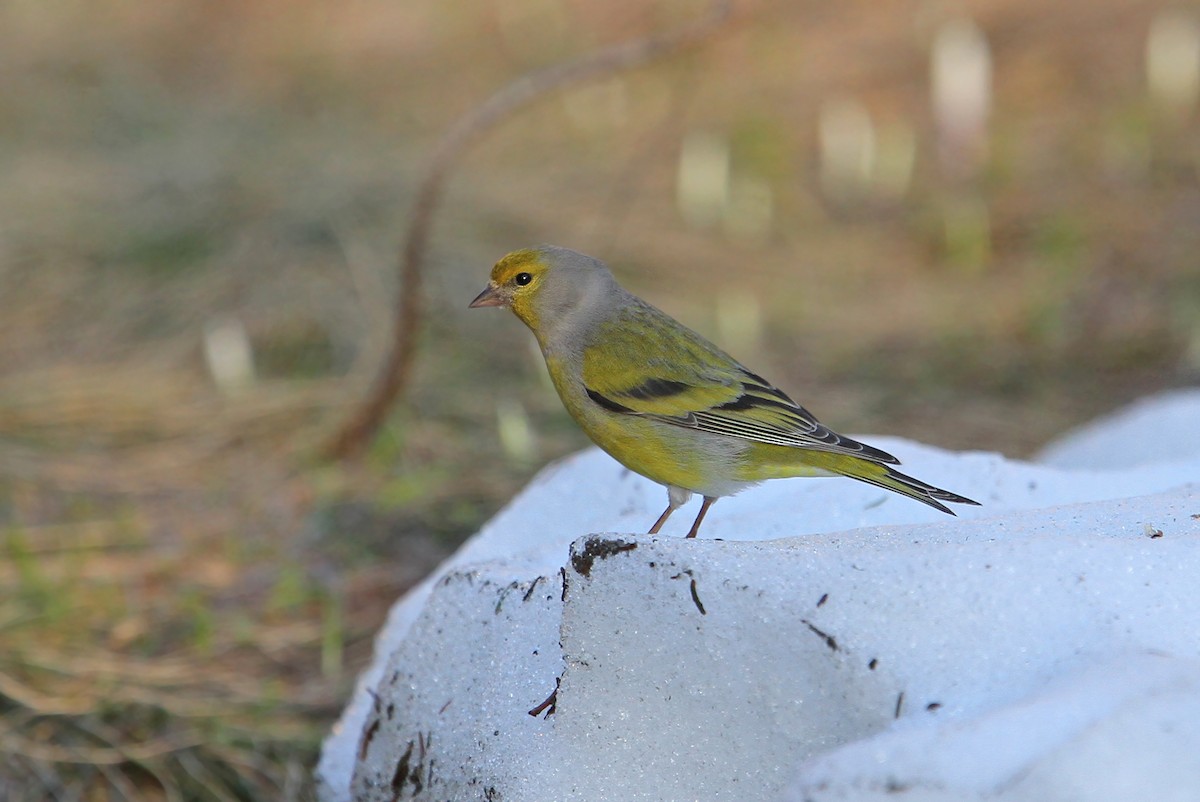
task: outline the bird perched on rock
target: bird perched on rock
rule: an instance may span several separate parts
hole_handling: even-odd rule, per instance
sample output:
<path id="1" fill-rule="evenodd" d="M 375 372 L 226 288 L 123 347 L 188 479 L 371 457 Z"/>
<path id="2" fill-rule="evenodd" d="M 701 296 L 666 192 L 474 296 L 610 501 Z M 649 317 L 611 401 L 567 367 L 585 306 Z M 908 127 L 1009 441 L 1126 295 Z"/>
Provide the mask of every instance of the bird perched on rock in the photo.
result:
<path id="1" fill-rule="evenodd" d="M 805 476 L 846 476 L 908 496 L 949 514 L 954 513 L 941 502 L 979 504 L 972 500 L 917 480 L 892 468 L 900 461 L 891 454 L 833 432 L 780 390 L 693 331 L 621 287 L 603 261 L 560 247 L 543 246 L 511 252 L 494 265 L 487 287 L 471 302 L 470 307 L 506 306 L 531 329 L 540 346 L 553 383 L 566 409 L 593 441 L 626 467 L 668 488 L 668 506 L 649 531 L 656 534 L 674 510 L 698 493 L 705 499 L 687 537 L 695 537 L 710 506 L 716 500 L 768 479 Z"/>

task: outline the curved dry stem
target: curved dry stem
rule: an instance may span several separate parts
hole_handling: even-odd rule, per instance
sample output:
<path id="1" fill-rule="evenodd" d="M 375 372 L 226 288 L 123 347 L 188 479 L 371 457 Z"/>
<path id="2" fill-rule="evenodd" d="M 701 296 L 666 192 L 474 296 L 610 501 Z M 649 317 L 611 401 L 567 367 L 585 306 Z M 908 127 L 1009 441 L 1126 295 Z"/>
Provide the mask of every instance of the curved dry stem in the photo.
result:
<path id="1" fill-rule="evenodd" d="M 459 119 L 439 141 L 418 189 L 402 252 L 400 287 L 392 349 L 372 390 L 321 451 L 326 458 L 340 459 L 359 454 L 376 433 L 388 411 L 405 389 L 416 353 L 423 301 L 421 290 L 424 259 L 430 224 L 447 176 L 467 147 L 484 133 L 531 102 L 572 85 L 631 69 L 699 44 L 717 32 L 732 16 L 731 0 L 714 0 L 707 14 L 672 31 L 605 48 L 577 60 L 553 66 L 516 79 Z"/>

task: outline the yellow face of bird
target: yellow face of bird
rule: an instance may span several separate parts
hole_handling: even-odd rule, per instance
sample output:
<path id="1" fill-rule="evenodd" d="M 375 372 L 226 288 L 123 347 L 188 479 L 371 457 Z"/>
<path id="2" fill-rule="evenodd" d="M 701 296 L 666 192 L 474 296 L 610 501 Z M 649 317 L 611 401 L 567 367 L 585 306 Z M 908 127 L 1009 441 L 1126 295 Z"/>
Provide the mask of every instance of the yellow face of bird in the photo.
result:
<path id="1" fill-rule="evenodd" d="M 468 307 L 473 308 L 492 306 L 501 306 L 509 308 L 525 323 L 536 330 L 537 322 L 534 300 L 550 268 L 539 251 L 531 249 L 513 251 L 496 263 L 491 272 L 489 284 Z"/>

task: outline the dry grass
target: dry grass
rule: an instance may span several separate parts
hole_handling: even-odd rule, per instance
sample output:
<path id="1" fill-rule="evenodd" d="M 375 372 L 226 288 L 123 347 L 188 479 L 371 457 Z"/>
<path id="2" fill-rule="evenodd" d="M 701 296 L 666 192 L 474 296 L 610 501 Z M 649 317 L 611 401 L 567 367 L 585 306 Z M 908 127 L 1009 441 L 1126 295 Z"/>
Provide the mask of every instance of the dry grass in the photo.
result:
<path id="1" fill-rule="evenodd" d="M 508 498 L 542 463 L 583 443 L 546 387 L 526 334 L 511 319 L 464 310 L 497 254 L 532 241 L 555 241 L 607 256 L 636 290 L 720 340 L 835 426 L 1023 456 L 1066 427 L 1146 392 L 1195 379 L 1200 357 L 1200 147 L 1195 114 L 1171 121 L 1155 115 L 1142 89 L 1142 49 L 1154 2 L 981 0 L 968 5 L 993 44 L 997 88 L 990 153 L 977 176 L 950 178 L 938 168 L 924 87 L 935 13 L 926 3 L 744 4 L 733 31 L 707 51 L 535 108 L 500 130 L 460 164 L 434 231 L 428 324 L 413 389 L 367 457 L 350 465 L 320 465 L 313 451 L 370 381 L 388 338 L 395 256 L 413 175 L 438 132 L 509 76 L 694 16 L 693 4 L 562 2 L 379 3 L 267 2 L 238 6 L 171 0 L 155 4 L 7 3 L 0 19 L 0 455 L 0 797 L 16 799 L 305 799 L 318 742 L 338 711 L 388 605 Z M 913 178 L 903 194 L 833 197 L 821 186 L 816 125 L 823 101 L 854 96 L 877 121 L 907 127 L 916 144 Z M 765 231 L 686 225 L 673 199 L 680 142 L 693 131 L 711 131 L 729 144 L 732 174 L 770 188 L 774 213 Z M 233 316 L 248 330 L 259 379 L 240 391 L 217 390 L 201 355 L 204 327 Z M 982 236 L 969 213 L 986 211 Z"/>

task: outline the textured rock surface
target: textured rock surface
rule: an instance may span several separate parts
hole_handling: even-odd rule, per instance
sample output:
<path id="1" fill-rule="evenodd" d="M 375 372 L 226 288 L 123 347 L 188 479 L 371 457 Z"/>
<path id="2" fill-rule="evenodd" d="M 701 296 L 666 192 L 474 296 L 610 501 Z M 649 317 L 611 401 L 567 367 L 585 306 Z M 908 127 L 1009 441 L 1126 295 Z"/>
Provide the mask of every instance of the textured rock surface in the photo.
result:
<path id="1" fill-rule="evenodd" d="M 803 480 L 770 483 L 714 506 L 702 540 L 590 532 L 642 531 L 661 509 L 662 489 L 626 472 L 598 452 L 585 452 L 547 471 L 428 582 L 400 602 L 379 642 L 379 658 L 325 749 L 319 771 L 324 799 L 599 800 L 603 799 L 810 800 L 939 799 L 1127 799 L 1135 788 L 1159 799 L 1200 798 L 1200 769 L 1191 752 L 1200 723 L 1200 517 L 1200 455 L 1180 456 L 1123 470 L 1065 469 L 1008 461 L 994 455 L 946 453 L 876 437 L 918 476 L 985 502 L 956 519 L 848 480 Z M 529 716 L 562 680 L 552 715 Z M 1142 415 L 1143 438 L 1155 428 L 1153 415 Z"/>

